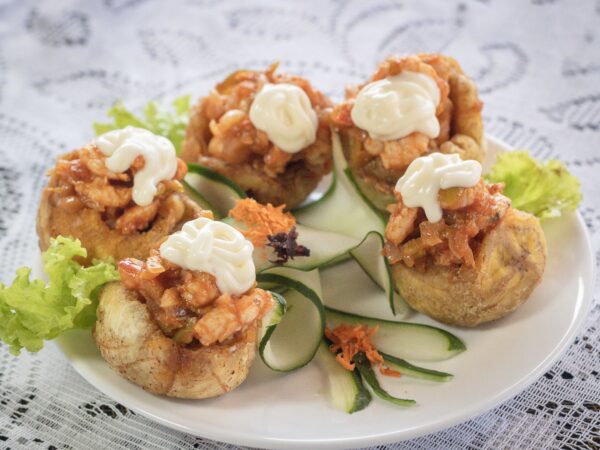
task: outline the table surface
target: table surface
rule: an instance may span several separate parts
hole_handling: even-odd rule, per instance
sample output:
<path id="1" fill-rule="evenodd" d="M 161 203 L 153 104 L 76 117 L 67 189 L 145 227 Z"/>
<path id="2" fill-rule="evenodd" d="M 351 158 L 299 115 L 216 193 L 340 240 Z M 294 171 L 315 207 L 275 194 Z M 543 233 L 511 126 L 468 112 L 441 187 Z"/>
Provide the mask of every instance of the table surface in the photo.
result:
<path id="1" fill-rule="evenodd" d="M 580 209 L 592 237 L 597 263 L 600 258 L 600 6 L 599 0 L 571 2 L 552 0 L 506 1 L 495 0 L 447 1 L 330 0 L 237 2 L 232 0 L 192 0 L 173 2 L 154 0 L 40 1 L 0 0 L 0 279 L 9 282 L 18 266 L 31 265 L 37 246 L 34 219 L 44 175 L 57 154 L 84 144 L 92 135 L 91 122 L 103 119 L 105 110 L 119 97 L 136 109 L 152 98 L 172 98 L 185 92 L 199 97 L 229 72 L 238 68 L 261 68 L 278 59 L 282 69 L 308 77 L 317 86 L 339 101 L 345 85 L 366 79 L 380 59 L 392 53 L 442 52 L 455 56 L 478 85 L 483 102 L 486 131 L 514 146 L 532 149 L 541 157 L 559 158 L 583 181 L 584 201 Z M 37 354 L 14 358 L 0 347 L 0 448 L 130 448 L 135 449 L 234 448 L 160 427 L 100 393 L 78 376 L 52 342 Z M 600 445 L 600 285 L 596 279 L 594 306 L 577 338 L 553 368 L 520 395 L 473 420 L 429 436 L 387 446 L 391 449 L 539 448 L 598 449 Z"/>

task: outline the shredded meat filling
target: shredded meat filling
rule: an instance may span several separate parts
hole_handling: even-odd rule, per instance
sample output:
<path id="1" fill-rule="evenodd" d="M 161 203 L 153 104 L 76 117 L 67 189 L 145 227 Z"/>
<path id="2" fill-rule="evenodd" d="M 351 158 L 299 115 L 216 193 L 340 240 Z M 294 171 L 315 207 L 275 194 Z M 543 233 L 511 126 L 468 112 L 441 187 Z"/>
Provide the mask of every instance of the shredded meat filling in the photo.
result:
<path id="1" fill-rule="evenodd" d="M 144 157 L 138 156 L 127 171 L 122 173 L 115 173 L 110 171 L 105 164 L 106 157 L 93 145 L 89 145 L 63 156 L 49 174 L 56 179 L 58 188 L 52 188 L 61 194 L 75 210 L 75 206 L 89 208 L 101 212 L 106 223 L 123 234 L 131 234 L 146 230 L 152 223 L 159 212 L 159 208 L 162 200 L 174 192 L 183 192 L 183 187 L 179 181 L 187 174 L 187 166 L 182 160 L 178 159 L 177 172 L 172 180 L 164 181 L 159 184 L 157 194 L 153 202 L 146 206 L 140 206 L 135 204 L 132 199 L 133 176 L 144 167 Z"/>
<path id="2" fill-rule="evenodd" d="M 270 293 L 255 287 L 239 297 L 220 293 L 213 275 L 203 272 L 186 270 L 160 257 L 158 250 L 153 250 L 146 262 L 131 258 L 120 261 L 118 266 L 122 281 L 126 288 L 137 291 L 147 306 L 152 316 L 165 335 L 171 337 L 177 342 L 184 345 L 197 343 L 206 346 L 225 342 L 246 330 L 267 314 L 274 305 Z"/>
<path id="3" fill-rule="evenodd" d="M 472 188 L 454 188 L 441 191 L 438 197 L 443 210 L 443 217 L 441 221 L 434 223 L 429 222 L 420 208 L 411 208 L 404 205 L 400 194 L 396 193 L 398 203 L 390 207 L 391 216 L 385 231 L 386 243 L 384 251 L 392 264 L 402 262 L 408 266 L 423 269 L 430 263 L 443 266 L 458 265 L 474 266 L 476 251 L 483 235 L 497 225 L 510 206 L 510 200 L 501 194 L 504 185 L 498 184 L 486 185 L 482 180 Z"/>

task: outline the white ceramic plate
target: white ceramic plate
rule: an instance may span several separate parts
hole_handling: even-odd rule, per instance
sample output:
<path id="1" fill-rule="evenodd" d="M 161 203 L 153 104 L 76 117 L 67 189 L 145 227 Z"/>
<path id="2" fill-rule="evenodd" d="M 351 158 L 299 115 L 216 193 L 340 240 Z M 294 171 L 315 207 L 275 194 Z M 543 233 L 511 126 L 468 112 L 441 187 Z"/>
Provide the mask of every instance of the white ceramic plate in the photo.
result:
<path id="1" fill-rule="evenodd" d="M 200 401 L 175 400 L 150 394 L 120 377 L 105 364 L 94 345 L 89 332 L 80 332 L 67 335 L 59 340 L 59 345 L 76 370 L 91 384 L 109 396 L 133 410 L 169 427 L 212 439 L 241 445 L 274 448 L 331 448 L 358 447 L 409 439 L 446 428 L 478 415 L 514 396 L 543 374 L 573 339 L 591 305 L 593 274 L 592 251 L 584 223 L 579 215 L 573 214 L 547 223 L 544 227 L 548 242 L 549 258 L 543 281 L 527 303 L 510 316 L 494 323 L 471 330 L 445 327 L 465 341 L 468 350 L 454 359 L 439 363 L 422 365 L 455 374 L 454 380 L 445 384 L 414 380 L 407 377 L 383 380 L 384 387 L 394 394 L 419 401 L 417 406 L 405 409 L 375 399 L 365 410 L 349 415 L 333 409 L 324 393 L 326 380 L 318 367 L 313 363 L 291 374 L 278 374 L 270 371 L 259 361 L 253 366 L 250 376 L 240 388 L 220 398 Z M 488 139 L 489 153 L 505 150 L 506 146 Z M 423 315 L 414 315 L 410 320 L 432 324 L 437 324 Z"/>

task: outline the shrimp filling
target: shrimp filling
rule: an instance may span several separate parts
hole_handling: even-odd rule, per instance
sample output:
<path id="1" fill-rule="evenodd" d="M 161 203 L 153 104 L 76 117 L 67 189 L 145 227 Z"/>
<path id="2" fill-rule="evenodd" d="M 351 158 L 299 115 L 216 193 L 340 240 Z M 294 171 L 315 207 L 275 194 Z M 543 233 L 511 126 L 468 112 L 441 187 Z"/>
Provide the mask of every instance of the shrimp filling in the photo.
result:
<path id="1" fill-rule="evenodd" d="M 132 200 L 133 184 L 133 176 L 144 167 L 145 162 L 142 156 L 138 156 L 127 171 L 120 173 L 114 173 L 105 166 L 106 157 L 92 144 L 62 156 L 50 172 L 51 180 L 49 188 L 60 194 L 61 206 L 68 208 L 74 213 L 83 208 L 89 208 L 100 212 L 107 225 L 123 234 L 132 234 L 143 231 L 149 228 L 159 212 L 161 202 L 173 193 L 184 191 L 180 181 L 187 174 L 187 165 L 181 160 L 177 159 L 177 170 L 173 179 L 159 182 L 157 192 L 152 202 L 146 206 L 139 206 Z"/>
<path id="2" fill-rule="evenodd" d="M 392 264 L 402 262 L 408 266 L 423 270 L 431 264 L 444 266 L 459 265 L 474 266 L 477 250 L 485 234 L 498 224 L 510 206 L 510 200 L 501 193 L 503 188 L 503 184 L 485 184 L 481 179 L 478 184 L 470 188 L 453 188 L 440 191 L 438 197 L 443 213 L 442 219 L 436 223 L 429 222 L 421 208 L 411 208 L 404 205 L 401 194 L 396 193 L 397 204 L 389 206 L 391 215 L 385 231 L 386 243 L 384 252 Z"/>
<path id="3" fill-rule="evenodd" d="M 273 305 L 271 294 L 254 286 L 241 296 L 222 294 L 219 290 L 214 276 L 204 272 L 185 270 L 161 257 L 157 250 L 152 250 L 150 256 L 145 262 L 134 258 L 126 259 L 119 262 L 118 266 L 121 279 L 126 288 L 138 292 L 140 300 L 145 302 L 151 315 L 164 334 L 182 345 L 197 345 L 208 346 L 234 339 L 255 324 L 270 311 Z"/>

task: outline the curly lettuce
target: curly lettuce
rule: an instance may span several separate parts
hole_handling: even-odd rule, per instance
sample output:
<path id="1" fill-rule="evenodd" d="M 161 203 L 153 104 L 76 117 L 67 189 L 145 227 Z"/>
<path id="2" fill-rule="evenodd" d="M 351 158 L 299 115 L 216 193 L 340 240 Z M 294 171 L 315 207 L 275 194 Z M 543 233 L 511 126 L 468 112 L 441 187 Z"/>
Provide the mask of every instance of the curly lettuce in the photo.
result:
<path id="1" fill-rule="evenodd" d="M 114 120 L 110 123 L 94 123 L 94 132 L 98 135 L 117 129 L 123 128 L 127 126 L 132 126 L 147 129 L 154 133 L 165 137 L 172 142 L 178 154 L 180 153 L 182 143 L 185 136 L 185 131 L 189 120 L 190 102 L 190 96 L 186 95 L 178 98 L 171 102 L 172 107 L 172 111 L 167 110 L 154 101 L 149 102 L 144 108 L 141 116 L 137 116 L 125 107 L 121 100 L 108 110 L 107 115 Z"/>
<path id="2" fill-rule="evenodd" d="M 79 328 L 90 328 L 95 322 L 96 318 L 95 314 L 98 301 L 99 288 L 108 282 L 119 279 L 119 274 L 115 266 L 111 263 L 95 261 L 93 265 L 85 268 L 74 259 L 78 257 L 86 257 L 86 251 L 81 245 L 80 241 L 60 236 L 51 241 L 50 247 L 42 255 L 45 271 L 48 277 L 48 283 L 38 279 L 30 280 L 31 269 L 26 267 L 18 269 L 13 283 L 9 286 L 0 283 L 0 340 L 7 344 L 11 353 L 17 356 L 23 347 L 31 352 L 38 352 L 43 346 L 44 340 L 52 339 L 68 330 Z"/>
<path id="3" fill-rule="evenodd" d="M 529 212 L 542 219 L 546 219 L 560 216 L 563 212 L 575 210 L 582 199 L 581 186 L 579 180 L 566 169 L 565 165 L 555 159 L 542 163 L 531 157 L 527 151 L 515 151 L 499 154 L 496 163 L 487 177 L 488 181 L 505 183 L 504 194 L 511 199 L 512 205 L 517 209 Z"/>

